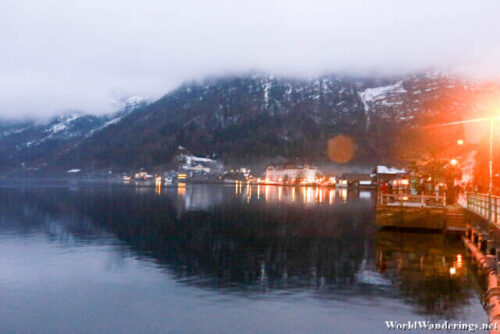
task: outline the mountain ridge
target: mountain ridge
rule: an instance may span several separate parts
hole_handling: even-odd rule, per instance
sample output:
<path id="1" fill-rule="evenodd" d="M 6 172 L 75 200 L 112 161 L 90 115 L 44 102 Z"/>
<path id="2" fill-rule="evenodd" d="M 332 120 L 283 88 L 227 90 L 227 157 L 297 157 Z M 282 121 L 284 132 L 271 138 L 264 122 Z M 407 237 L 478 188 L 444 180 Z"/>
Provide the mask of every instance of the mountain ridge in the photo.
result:
<path id="1" fill-rule="evenodd" d="M 13 135 L 0 136 L 0 157 L 3 169 L 14 168 L 21 163 L 62 169 L 77 167 L 95 170 L 110 168 L 125 170 L 142 167 L 153 168 L 167 165 L 173 157 L 178 146 L 182 146 L 197 155 L 215 157 L 227 163 L 254 163 L 265 160 L 302 158 L 311 161 L 328 161 L 327 141 L 336 135 L 343 134 L 352 137 L 356 145 L 355 163 L 396 162 L 401 159 L 401 149 L 409 129 L 436 119 L 458 119 L 472 108 L 476 97 L 498 94 L 498 86 L 484 88 L 441 73 L 432 72 L 399 77 L 353 77 L 332 74 L 304 80 L 253 73 L 245 75 L 214 78 L 201 82 L 185 84 L 152 103 L 142 103 L 139 107 L 110 119 L 86 120 L 93 124 L 86 127 L 87 135 L 82 132 L 70 141 L 44 153 L 29 147 L 19 154 L 7 139 Z M 7 131 L 0 123 L 0 131 Z M 55 127 L 57 132 L 66 130 Z"/>

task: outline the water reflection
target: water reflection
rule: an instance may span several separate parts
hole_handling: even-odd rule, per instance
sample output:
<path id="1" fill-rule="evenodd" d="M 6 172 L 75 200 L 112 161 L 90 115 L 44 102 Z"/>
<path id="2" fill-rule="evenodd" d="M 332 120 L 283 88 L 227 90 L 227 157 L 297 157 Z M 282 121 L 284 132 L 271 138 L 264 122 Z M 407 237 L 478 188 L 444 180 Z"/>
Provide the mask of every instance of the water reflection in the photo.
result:
<path id="1" fill-rule="evenodd" d="M 238 198 L 249 203 L 252 201 L 264 201 L 274 205 L 278 203 L 289 204 L 299 203 L 314 204 L 345 204 L 352 201 L 371 201 L 373 197 L 373 191 L 361 190 L 335 189 L 326 187 L 286 186 L 262 185 L 253 185 L 239 182 L 233 185 L 217 186 L 215 187 L 224 190 L 214 192 L 214 186 L 203 184 L 189 184 L 181 183 L 176 186 L 168 186 L 161 189 L 156 188 L 156 194 L 159 195 L 166 193 L 168 197 L 183 201 L 183 209 L 188 210 L 194 210 L 205 209 L 216 205 L 220 205 L 227 199 L 233 199 Z M 148 191 L 143 186 L 142 191 Z"/>
<path id="2" fill-rule="evenodd" d="M 371 224 L 373 213 L 371 203 L 356 202 L 349 206 L 308 206 L 309 202 L 278 207 L 270 204 L 280 200 L 284 203 L 290 203 L 294 188 L 264 187 L 264 200 L 258 200 L 251 187 L 242 187 L 233 195 L 229 186 L 214 194 L 213 186 L 192 187 L 187 186 L 181 196 L 169 197 L 171 190 L 167 188 L 164 197 L 137 197 L 117 190 L 111 198 L 96 193 L 91 196 L 92 202 L 79 201 L 81 212 L 91 213 L 92 219 L 130 245 L 138 254 L 154 258 L 161 264 L 167 266 L 181 277 L 204 277 L 203 281 L 192 283 L 217 288 L 227 288 L 245 290 L 293 289 L 315 286 L 330 289 L 354 284 L 356 272 L 364 256 L 372 252 L 372 245 L 363 241 L 369 239 L 373 229 Z M 322 193 L 311 188 L 304 191 L 309 192 L 320 202 Z M 111 203 L 120 203 L 121 209 L 110 214 Z"/>
<path id="3" fill-rule="evenodd" d="M 140 260 L 152 261 L 178 282 L 192 287 L 253 298 L 271 293 L 286 294 L 308 292 L 315 298 L 327 301 L 364 297 L 398 300 L 411 306 L 414 315 L 440 319 L 466 319 L 471 307 L 482 312 L 477 298 L 478 284 L 475 276 L 470 274 L 460 241 L 437 234 L 400 233 L 374 230 L 374 205 L 371 193 L 308 187 L 251 186 L 243 184 L 236 186 L 182 185 L 160 189 L 123 187 L 82 187 L 72 191 L 62 188 L 48 188 L 0 189 L 0 235 L 6 238 L 10 230 L 18 234 L 43 233 L 49 236 L 50 241 L 68 245 L 110 242 L 118 244 Z M 387 301 L 380 305 L 383 314 Z"/>
<path id="4" fill-rule="evenodd" d="M 474 275 L 477 271 L 469 272 L 469 267 L 465 265 L 463 255 L 464 249 L 456 238 L 442 234 L 428 234 L 379 231 L 376 236 L 377 266 L 386 276 L 391 278 L 405 300 L 415 306 L 418 313 L 437 319 L 457 319 L 464 316 L 463 312 L 476 294 L 477 281 Z"/>

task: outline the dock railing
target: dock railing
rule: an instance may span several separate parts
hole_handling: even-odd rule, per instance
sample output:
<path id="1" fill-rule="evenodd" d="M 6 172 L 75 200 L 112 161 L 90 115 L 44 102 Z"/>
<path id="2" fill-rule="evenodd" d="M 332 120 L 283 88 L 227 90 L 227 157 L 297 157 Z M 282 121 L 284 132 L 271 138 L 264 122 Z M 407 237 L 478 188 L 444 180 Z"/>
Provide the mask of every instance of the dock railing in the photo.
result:
<path id="1" fill-rule="evenodd" d="M 412 207 L 441 207 L 446 206 L 446 195 L 427 195 L 393 194 L 382 194 L 380 193 L 378 197 L 378 205 L 383 206 L 389 206 Z"/>
<path id="2" fill-rule="evenodd" d="M 490 209 L 491 211 L 491 222 L 497 225 L 500 224 L 500 196 L 491 196 L 491 209 L 489 203 L 489 198 L 488 194 L 473 193 L 469 192 L 467 194 L 467 209 L 476 214 L 487 220 L 490 216 Z"/>

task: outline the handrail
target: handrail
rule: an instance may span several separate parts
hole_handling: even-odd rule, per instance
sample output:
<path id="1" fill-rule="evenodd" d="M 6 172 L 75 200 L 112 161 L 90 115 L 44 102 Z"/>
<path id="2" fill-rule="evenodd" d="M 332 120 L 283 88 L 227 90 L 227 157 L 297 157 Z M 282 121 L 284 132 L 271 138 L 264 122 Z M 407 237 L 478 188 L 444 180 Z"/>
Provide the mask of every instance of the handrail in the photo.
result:
<path id="1" fill-rule="evenodd" d="M 484 194 L 468 192 L 466 193 L 467 203 L 467 209 L 488 220 L 491 219 L 491 222 L 495 224 L 500 224 L 500 196 L 490 196 L 488 194 Z M 492 199 L 490 203 L 490 198 Z"/>
<path id="2" fill-rule="evenodd" d="M 439 206 L 446 206 L 446 195 L 426 195 L 394 194 L 379 194 L 379 199 L 378 201 L 379 205 L 390 205 L 411 206 L 411 204 L 418 204 L 422 207 Z"/>
<path id="3" fill-rule="evenodd" d="M 489 195 L 486 193 L 478 193 L 470 192 L 466 192 L 466 195 L 472 195 L 488 197 Z M 500 199 L 500 196 L 495 195 L 491 195 L 491 198 Z"/>
<path id="4" fill-rule="evenodd" d="M 383 194 L 380 196 L 387 197 L 399 197 L 404 198 L 402 197 L 411 198 L 418 198 L 416 199 L 425 198 L 430 198 L 435 199 L 437 198 L 442 199 L 446 196 L 442 195 L 418 195 L 400 194 Z"/>

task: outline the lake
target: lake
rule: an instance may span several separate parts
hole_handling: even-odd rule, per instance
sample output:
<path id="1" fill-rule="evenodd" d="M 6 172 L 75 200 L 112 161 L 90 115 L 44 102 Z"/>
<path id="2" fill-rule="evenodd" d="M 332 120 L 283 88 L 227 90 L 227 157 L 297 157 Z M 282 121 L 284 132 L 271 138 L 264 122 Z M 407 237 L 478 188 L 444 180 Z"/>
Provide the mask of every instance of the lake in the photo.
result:
<path id="1" fill-rule="evenodd" d="M 418 320 L 484 323 L 488 320 L 479 300 L 485 284 L 465 254 L 464 246 L 458 238 L 443 234 L 415 233 L 377 230 L 374 220 L 374 196 L 371 192 L 321 188 L 264 186 L 184 184 L 161 188 L 120 185 L 41 184 L 3 185 L 0 189 L 0 333 L 384 333 L 388 331 L 384 321 Z"/>

